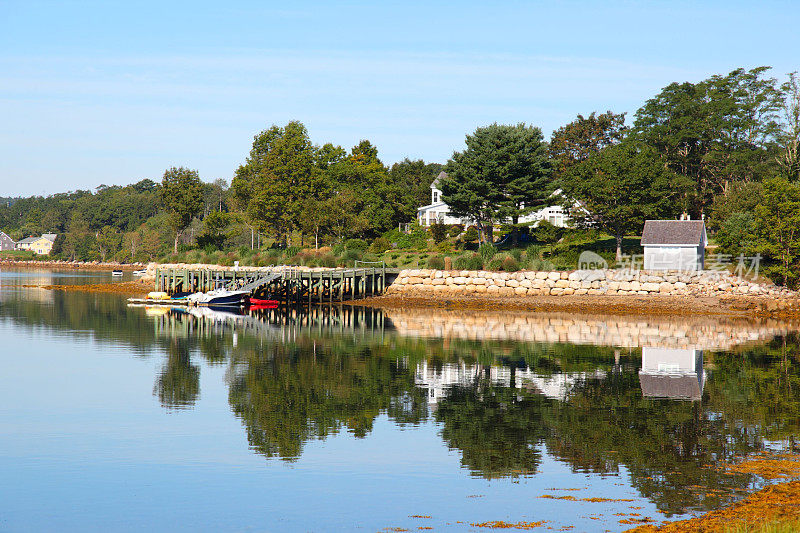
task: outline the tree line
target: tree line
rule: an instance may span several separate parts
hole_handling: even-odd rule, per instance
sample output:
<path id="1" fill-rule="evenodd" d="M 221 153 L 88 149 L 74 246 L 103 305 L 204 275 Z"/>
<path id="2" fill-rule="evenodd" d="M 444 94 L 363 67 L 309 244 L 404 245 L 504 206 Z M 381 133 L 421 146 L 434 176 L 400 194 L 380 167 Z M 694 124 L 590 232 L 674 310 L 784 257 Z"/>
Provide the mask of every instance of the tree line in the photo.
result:
<path id="1" fill-rule="evenodd" d="M 767 260 L 771 277 L 795 286 L 800 265 L 800 123 L 800 78 L 793 72 L 783 82 L 771 76 L 769 66 L 750 69 L 741 68 L 697 82 L 670 83 L 634 113 L 629 125 L 625 113 L 603 112 L 580 115 L 554 132 L 548 142 L 538 126 L 526 124 L 493 124 L 476 129 L 444 165 L 406 159 L 389 167 L 380 160 L 377 148 L 366 139 L 348 150 L 330 143 L 315 145 L 303 123 L 293 121 L 283 126 L 274 125 L 255 136 L 248 156 L 227 181 L 202 182 L 196 171 L 181 167 L 166 170 L 159 183 L 147 179 L 126 187 L 108 187 L 42 197 L 3 199 L 0 209 L 0 226 L 15 238 L 48 231 L 61 234 L 54 256 L 77 259 L 152 259 L 188 247 L 208 249 L 256 248 L 262 238 L 281 246 L 320 246 L 355 238 L 373 240 L 414 219 L 418 207 L 429 203 L 430 183 L 442 169 L 449 175 L 438 184 L 453 215 L 468 218 L 479 231 L 482 242 L 492 242 L 495 228 L 502 223 L 515 234 L 524 230 L 520 218 L 547 205 L 562 204 L 576 226 L 598 229 L 616 238 L 618 260 L 622 253 L 623 236 L 639 234 L 646 218 L 704 218 L 719 247 L 716 252 L 727 256 L 760 254 Z"/>

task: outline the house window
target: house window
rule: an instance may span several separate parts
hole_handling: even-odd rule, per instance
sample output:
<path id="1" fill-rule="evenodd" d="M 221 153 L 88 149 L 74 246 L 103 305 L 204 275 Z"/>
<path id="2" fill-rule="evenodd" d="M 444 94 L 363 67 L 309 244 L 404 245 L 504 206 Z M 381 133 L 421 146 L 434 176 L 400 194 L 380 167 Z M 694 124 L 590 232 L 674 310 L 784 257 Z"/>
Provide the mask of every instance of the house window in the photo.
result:
<path id="1" fill-rule="evenodd" d="M 433 191 L 433 203 L 437 203 L 439 200 L 439 192 L 437 191 Z"/>

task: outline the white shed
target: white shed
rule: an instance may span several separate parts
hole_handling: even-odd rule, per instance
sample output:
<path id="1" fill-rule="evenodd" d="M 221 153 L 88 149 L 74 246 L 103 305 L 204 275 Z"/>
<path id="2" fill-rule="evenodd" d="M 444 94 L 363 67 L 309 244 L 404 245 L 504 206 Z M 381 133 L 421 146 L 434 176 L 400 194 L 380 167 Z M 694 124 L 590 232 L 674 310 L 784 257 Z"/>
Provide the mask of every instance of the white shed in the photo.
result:
<path id="1" fill-rule="evenodd" d="M 702 220 L 646 220 L 642 235 L 641 242 L 644 249 L 644 270 L 702 270 L 704 266 L 704 255 L 707 238 L 705 225 Z"/>

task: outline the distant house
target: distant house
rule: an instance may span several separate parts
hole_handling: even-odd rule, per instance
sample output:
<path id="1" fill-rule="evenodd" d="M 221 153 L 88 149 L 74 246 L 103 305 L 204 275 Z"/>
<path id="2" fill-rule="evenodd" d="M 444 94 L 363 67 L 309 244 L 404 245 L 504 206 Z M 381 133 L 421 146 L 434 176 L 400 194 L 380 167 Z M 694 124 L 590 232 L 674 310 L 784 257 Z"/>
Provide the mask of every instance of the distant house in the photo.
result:
<path id="1" fill-rule="evenodd" d="M 684 349 L 666 348 L 642 347 L 642 366 L 639 375 L 642 392 L 645 397 L 678 399 L 695 401 L 701 399 L 706 378 L 706 374 L 703 366 L 703 351 L 691 348 Z"/>
<path id="2" fill-rule="evenodd" d="M 701 220 L 647 220 L 645 224 L 640 244 L 644 247 L 644 270 L 702 270 L 704 266 L 704 255 L 707 238 L 705 223 Z"/>
<path id="3" fill-rule="evenodd" d="M 57 236 L 56 234 L 44 234 L 39 237 L 28 237 L 16 243 L 15 249 L 32 251 L 39 255 L 46 255 L 50 253 Z"/>
<path id="4" fill-rule="evenodd" d="M 15 249 L 16 244 L 5 232 L 0 232 L 0 251 L 9 251 Z"/>
<path id="5" fill-rule="evenodd" d="M 428 226 L 437 222 L 447 224 L 461 224 L 467 226 L 473 223 L 470 219 L 452 216 L 449 211 L 449 206 L 441 200 L 442 192 L 438 187 L 440 180 L 447 177 L 446 172 L 441 172 L 431 185 L 431 203 L 417 209 L 418 223 L 422 226 Z M 545 220 L 554 225 L 560 227 L 566 226 L 570 218 L 565 214 L 561 205 L 551 205 L 520 217 L 518 223 L 529 223 Z"/>

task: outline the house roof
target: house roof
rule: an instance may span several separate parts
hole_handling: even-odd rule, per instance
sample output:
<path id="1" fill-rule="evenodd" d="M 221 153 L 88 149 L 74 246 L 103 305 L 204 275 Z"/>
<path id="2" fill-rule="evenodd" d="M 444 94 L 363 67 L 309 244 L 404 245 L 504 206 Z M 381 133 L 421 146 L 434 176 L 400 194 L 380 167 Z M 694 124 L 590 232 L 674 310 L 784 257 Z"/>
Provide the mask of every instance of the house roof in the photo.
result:
<path id="1" fill-rule="evenodd" d="M 639 376 L 643 397 L 665 398 L 689 400 L 700 400 L 702 393 L 700 381 L 697 374 L 653 374 L 640 372 Z"/>
<path id="2" fill-rule="evenodd" d="M 45 235 L 44 233 L 41 237 L 50 241 L 53 242 L 56 240 L 57 236 L 57 234 L 47 233 Z"/>
<path id="3" fill-rule="evenodd" d="M 17 242 L 17 244 L 27 244 L 35 242 L 41 238 L 39 237 L 27 237 Z"/>
<path id="4" fill-rule="evenodd" d="M 434 180 L 431 184 L 431 188 L 433 188 L 438 187 L 438 186 L 440 179 L 445 179 L 449 176 L 443 171 L 441 171 Z"/>
<path id="5" fill-rule="evenodd" d="M 13 240 L 9 235 L 4 232 L 0 231 L 0 238 L 2 238 L 4 237 L 9 240 L 13 242 L 14 242 Z"/>
<path id="6" fill-rule="evenodd" d="M 703 220 L 646 220 L 641 239 L 641 245 L 700 245 L 704 243 L 705 237 L 705 226 Z"/>

